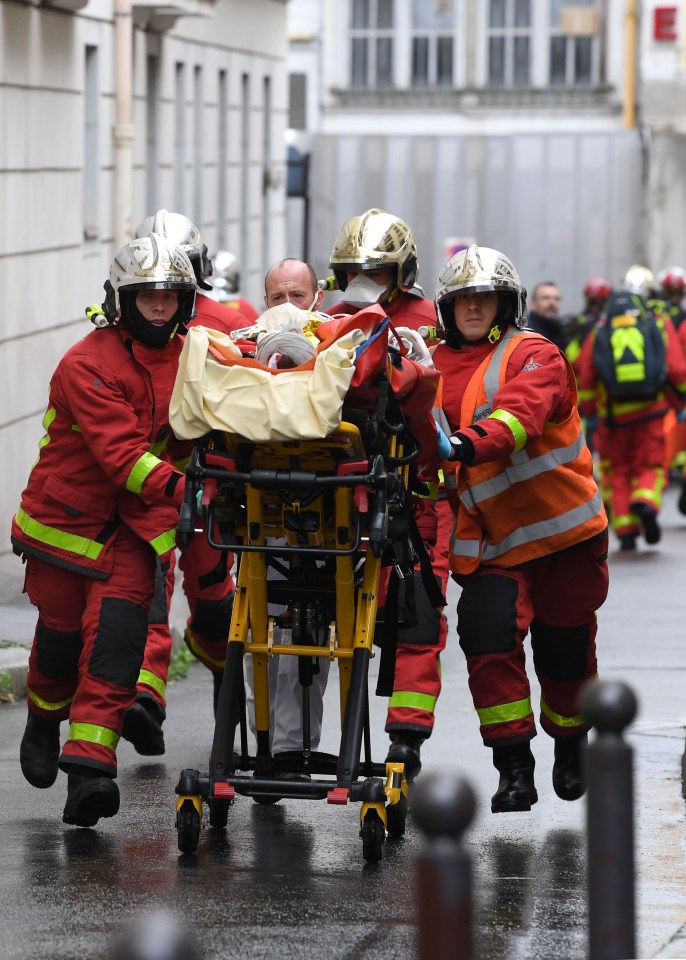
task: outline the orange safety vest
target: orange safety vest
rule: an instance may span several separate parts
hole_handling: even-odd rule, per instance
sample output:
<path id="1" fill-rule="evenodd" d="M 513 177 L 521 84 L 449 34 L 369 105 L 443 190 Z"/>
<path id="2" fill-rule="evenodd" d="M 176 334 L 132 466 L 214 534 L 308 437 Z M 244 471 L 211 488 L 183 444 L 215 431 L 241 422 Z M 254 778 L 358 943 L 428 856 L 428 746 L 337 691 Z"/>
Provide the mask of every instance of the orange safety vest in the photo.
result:
<path id="1" fill-rule="evenodd" d="M 592 456 L 586 444 L 577 409 L 575 376 L 570 363 L 566 360 L 573 413 L 562 423 L 547 423 L 541 436 L 528 439 L 522 428 L 514 451 L 509 457 L 472 466 L 460 465 L 455 479 L 446 477 L 446 486 L 456 485 L 460 503 L 451 544 L 450 566 L 453 572 L 463 575 L 472 573 L 482 564 L 504 567 L 513 567 L 554 553 L 586 540 L 603 531 L 607 525 L 603 503 L 593 476 Z M 512 327 L 476 370 L 467 387 L 462 401 L 460 424 L 471 424 L 498 413 L 492 409 L 495 396 L 505 381 L 508 360 L 523 338 L 541 339 L 540 335 L 521 332 Z"/>

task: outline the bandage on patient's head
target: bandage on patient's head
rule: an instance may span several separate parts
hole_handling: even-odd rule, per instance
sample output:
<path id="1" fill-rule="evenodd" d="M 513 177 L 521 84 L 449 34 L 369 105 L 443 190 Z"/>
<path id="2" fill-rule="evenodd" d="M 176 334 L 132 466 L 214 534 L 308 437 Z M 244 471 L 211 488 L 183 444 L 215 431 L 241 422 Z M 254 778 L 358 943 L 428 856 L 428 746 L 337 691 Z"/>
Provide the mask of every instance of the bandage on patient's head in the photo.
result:
<path id="1" fill-rule="evenodd" d="M 276 331 L 259 335 L 255 355 L 255 359 L 267 366 L 280 369 L 296 367 L 313 358 L 315 354 L 315 349 L 312 343 L 301 333 L 293 331 Z"/>

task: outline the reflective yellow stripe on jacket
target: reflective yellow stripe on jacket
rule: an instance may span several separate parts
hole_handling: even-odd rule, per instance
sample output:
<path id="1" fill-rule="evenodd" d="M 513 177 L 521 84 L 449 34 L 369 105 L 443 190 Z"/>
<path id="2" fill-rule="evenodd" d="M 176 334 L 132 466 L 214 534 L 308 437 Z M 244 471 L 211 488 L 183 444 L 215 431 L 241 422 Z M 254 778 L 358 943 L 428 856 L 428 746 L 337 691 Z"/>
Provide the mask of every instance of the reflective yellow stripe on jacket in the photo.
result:
<path id="1" fill-rule="evenodd" d="M 528 438 L 522 424 L 509 412 L 493 408 L 496 395 L 504 382 L 509 358 L 523 338 L 541 338 L 537 335 L 510 328 L 495 349 L 482 363 L 469 382 L 463 400 L 460 421 L 467 424 L 490 418 L 504 422 L 512 433 L 516 446 L 510 457 L 473 466 L 462 465 L 456 477 L 460 506 L 451 548 L 451 570 L 461 574 L 473 572 L 481 562 L 510 567 L 552 553 L 600 533 L 606 526 L 602 500 L 593 476 L 591 455 L 586 445 L 576 406 L 576 381 L 571 365 L 565 360 L 572 407 L 569 417 L 562 423 L 547 423 L 540 437 Z"/>
<path id="2" fill-rule="evenodd" d="M 135 494 L 140 494 L 144 483 L 151 472 L 162 462 L 159 458 L 148 452 L 141 456 L 134 466 L 126 480 L 126 489 Z"/>
<path id="3" fill-rule="evenodd" d="M 26 535 L 40 542 L 78 555 L 93 560 L 97 559 L 103 549 L 104 544 L 75 534 L 71 534 L 43 524 L 33 519 L 20 507 L 17 511 L 15 518 L 17 524 Z"/>

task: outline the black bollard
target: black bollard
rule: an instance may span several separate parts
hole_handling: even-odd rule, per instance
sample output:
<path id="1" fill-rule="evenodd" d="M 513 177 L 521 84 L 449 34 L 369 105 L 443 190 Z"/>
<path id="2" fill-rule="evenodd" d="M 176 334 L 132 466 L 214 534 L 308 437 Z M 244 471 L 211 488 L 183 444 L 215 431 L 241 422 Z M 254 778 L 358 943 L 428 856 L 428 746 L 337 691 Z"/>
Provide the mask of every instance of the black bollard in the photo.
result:
<path id="1" fill-rule="evenodd" d="M 416 883 L 418 907 L 418 960 L 473 960 L 471 861 L 461 842 L 462 834 L 473 818 L 476 807 L 475 796 L 469 784 L 460 777 L 446 774 L 427 774 L 414 786 L 411 799 L 411 814 L 428 839 L 417 859 Z"/>
<path id="2" fill-rule="evenodd" d="M 587 749 L 588 800 L 587 805 L 589 932 L 589 960 L 618 960 L 635 957 L 634 851 L 632 748 L 623 740 L 622 733 L 635 717 L 637 710 L 637 700 L 631 689 L 621 682 L 595 681 L 583 687 L 578 708 L 597 731 L 597 736 Z"/>

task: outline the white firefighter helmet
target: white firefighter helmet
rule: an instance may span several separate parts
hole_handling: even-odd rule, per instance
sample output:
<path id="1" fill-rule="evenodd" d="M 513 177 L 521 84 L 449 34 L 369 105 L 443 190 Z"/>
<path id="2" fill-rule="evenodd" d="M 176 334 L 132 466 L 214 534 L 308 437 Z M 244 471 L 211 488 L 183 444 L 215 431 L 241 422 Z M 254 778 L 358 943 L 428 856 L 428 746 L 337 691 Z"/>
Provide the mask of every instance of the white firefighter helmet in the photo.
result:
<path id="1" fill-rule="evenodd" d="M 212 275 L 212 264 L 207 255 L 207 246 L 203 243 L 199 229 L 189 218 L 182 214 L 169 211 L 163 208 L 153 215 L 144 219 L 136 228 L 135 237 L 139 238 L 154 233 L 165 237 L 184 251 L 191 261 L 198 286 L 206 290 L 212 289 L 211 285 L 206 282 L 206 278 Z"/>
<path id="2" fill-rule="evenodd" d="M 653 273 L 647 268 L 641 265 L 636 264 L 631 266 L 624 277 L 623 288 L 629 292 L 636 294 L 642 298 L 647 299 L 651 297 L 655 290 L 655 281 Z"/>
<path id="3" fill-rule="evenodd" d="M 511 322 L 522 328 L 526 323 L 525 312 L 526 292 L 522 286 L 519 275 L 511 260 L 498 250 L 473 244 L 466 249 L 457 252 L 445 263 L 439 274 L 435 296 L 438 334 L 450 340 L 446 333 L 455 332 L 452 301 L 458 294 L 466 291 L 481 292 L 494 291 L 507 296 L 500 298 L 501 303 L 494 323 Z M 511 308 L 504 304 L 505 298 L 511 302 Z M 503 307 L 507 310 L 507 315 L 503 311 Z"/>
<path id="4" fill-rule="evenodd" d="M 404 291 L 409 290 L 415 282 L 417 271 L 417 250 L 410 228 L 402 219 L 381 209 L 373 208 L 348 220 L 341 229 L 335 241 L 330 260 L 330 266 L 337 280 L 339 289 L 345 291 L 348 281 L 347 270 L 365 271 L 391 267 L 395 273 L 395 286 Z"/>
<path id="5" fill-rule="evenodd" d="M 180 297 L 184 299 L 190 320 L 195 300 L 195 279 L 193 269 L 188 257 L 182 249 L 169 241 L 166 237 L 152 233 L 147 236 L 135 239 L 125 244 L 115 256 L 110 271 L 110 282 L 114 291 L 115 306 L 118 311 L 121 306 L 121 293 L 127 291 L 135 292 L 145 289 L 174 289 L 179 291 Z"/>
<path id="6" fill-rule="evenodd" d="M 228 250 L 219 249 L 213 258 L 212 286 L 216 291 L 227 294 L 227 298 L 230 294 L 237 294 L 240 288 L 240 266 L 236 256 Z"/>

